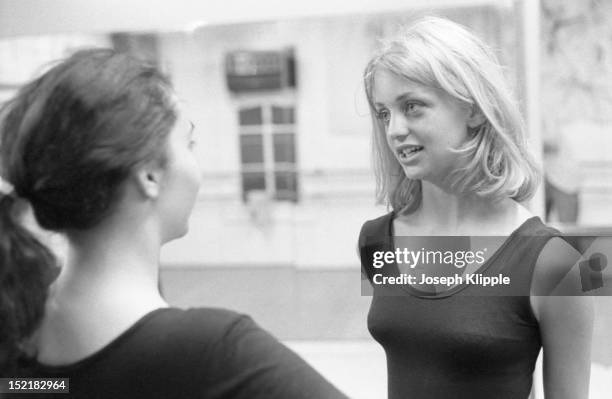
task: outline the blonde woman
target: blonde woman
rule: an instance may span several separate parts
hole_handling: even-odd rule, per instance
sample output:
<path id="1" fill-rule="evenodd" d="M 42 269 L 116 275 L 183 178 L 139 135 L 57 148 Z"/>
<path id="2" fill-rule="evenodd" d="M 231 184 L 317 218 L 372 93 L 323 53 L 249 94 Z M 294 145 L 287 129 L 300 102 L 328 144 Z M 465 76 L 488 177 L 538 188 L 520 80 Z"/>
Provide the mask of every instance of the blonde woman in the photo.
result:
<path id="1" fill-rule="evenodd" d="M 527 399 L 530 393 L 535 362 L 541 347 L 544 355 L 544 387 L 547 398 L 586 398 L 588 393 L 592 310 L 585 298 L 535 295 L 551 292 L 551 286 L 570 269 L 576 258 L 574 250 L 552 229 L 546 226 L 520 203 L 532 197 L 539 181 L 537 167 L 527 149 L 521 116 L 507 86 L 496 58 L 483 42 L 462 26 L 440 18 L 425 18 L 410 26 L 397 37 L 387 42 L 366 67 L 364 79 L 373 121 L 373 150 L 378 186 L 378 199 L 393 210 L 388 214 L 365 223 L 360 234 L 359 244 L 363 270 L 374 288 L 368 323 L 369 330 L 387 353 L 389 398 L 490 398 Z M 399 250 L 400 237 L 445 236 L 503 236 L 501 240 L 491 241 L 481 263 L 462 271 L 487 277 L 501 275 L 512 281 L 511 286 L 486 286 L 459 281 L 441 290 L 439 285 L 419 286 L 418 281 L 399 285 L 380 285 L 380 273 L 392 277 L 415 272 L 397 260 L 380 269 L 373 266 L 373 248 L 387 253 Z"/>

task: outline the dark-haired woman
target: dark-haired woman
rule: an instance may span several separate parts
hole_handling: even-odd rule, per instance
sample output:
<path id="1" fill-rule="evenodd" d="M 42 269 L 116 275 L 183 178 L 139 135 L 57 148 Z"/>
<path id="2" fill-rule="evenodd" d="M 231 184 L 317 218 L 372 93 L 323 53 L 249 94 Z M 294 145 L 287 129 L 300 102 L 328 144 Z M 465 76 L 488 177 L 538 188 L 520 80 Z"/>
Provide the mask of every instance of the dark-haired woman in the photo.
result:
<path id="1" fill-rule="evenodd" d="M 0 368 L 2 376 L 25 377 L 68 377 L 71 398 L 341 398 L 345 397 L 291 351 L 253 323 L 249 317 L 224 310 L 204 308 L 184 310 L 169 307 L 158 291 L 158 269 L 160 246 L 185 234 L 199 184 L 198 166 L 193 153 L 193 125 L 180 114 L 168 81 L 151 67 L 128 56 L 108 50 L 80 51 L 25 87 L 2 110 L 0 158 L 2 176 L 13 188 L 0 196 Z M 56 262 L 52 253 L 21 226 L 19 215 L 24 203 L 28 203 L 41 227 L 64 234 L 68 242 L 68 259 L 55 279 Z"/>

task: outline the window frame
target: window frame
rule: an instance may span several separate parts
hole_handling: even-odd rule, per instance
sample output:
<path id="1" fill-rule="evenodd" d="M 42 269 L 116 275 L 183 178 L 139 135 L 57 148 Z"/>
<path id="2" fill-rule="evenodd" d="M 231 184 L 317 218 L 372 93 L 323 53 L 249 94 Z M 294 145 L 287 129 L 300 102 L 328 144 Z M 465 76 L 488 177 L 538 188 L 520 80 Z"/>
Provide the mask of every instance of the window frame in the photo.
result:
<path id="1" fill-rule="evenodd" d="M 240 170 L 240 190 L 243 201 L 247 201 L 248 191 L 245 191 L 244 178 L 244 173 L 264 173 L 265 181 L 265 191 L 269 197 L 275 201 L 287 201 L 296 203 L 300 201 L 300 182 L 298 170 L 298 125 L 296 121 L 297 105 L 293 96 L 269 96 L 259 93 L 255 95 L 250 95 L 248 99 L 241 99 L 237 102 L 236 110 L 238 129 L 238 138 Z M 247 135 L 261 135 L 263 151 L 263 163 L 244 163 L 243 142 L 241 137 Z M 292 147 L 294 162 L 275 162 L 275 134 L 287 134 L 293 136 Z M 242 125 L 240 113 L 255 107 L 260 107 L 262 124 L 258 125 Z M 293 120 L 289 123 L 273 124 L 273 107 L 289 108 L 293 110 Z M 277 173 L 288 173 L 293 175 L 295 190 L 278 189 L 276 183 Z"/>

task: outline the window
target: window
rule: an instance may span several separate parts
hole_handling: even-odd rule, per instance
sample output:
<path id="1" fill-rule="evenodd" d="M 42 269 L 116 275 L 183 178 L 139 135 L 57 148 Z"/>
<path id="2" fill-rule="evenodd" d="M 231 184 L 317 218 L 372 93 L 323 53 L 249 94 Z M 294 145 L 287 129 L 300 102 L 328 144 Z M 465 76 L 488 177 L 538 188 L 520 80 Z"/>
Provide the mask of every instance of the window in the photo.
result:
<path id="1" fill-rule="evenodd" d="M 298 202 L 298 180 L 296 164 L 295 121 L 295 110 L 293 105 L 263 104 L 239 107 L 239 114 L 240 134 L 239 139 L 240 149 L 242 196 L 245 202 L 249 192 L 255 190 L 265 191 L 272 199 Z"/>

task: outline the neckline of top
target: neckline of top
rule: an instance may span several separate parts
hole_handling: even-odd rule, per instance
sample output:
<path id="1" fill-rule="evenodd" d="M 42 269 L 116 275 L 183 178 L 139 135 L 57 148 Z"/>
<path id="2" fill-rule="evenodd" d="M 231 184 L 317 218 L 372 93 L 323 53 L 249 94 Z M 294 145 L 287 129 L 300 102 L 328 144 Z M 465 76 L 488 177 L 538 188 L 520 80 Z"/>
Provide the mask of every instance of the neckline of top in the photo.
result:
<path id="1" fill-rule="evenodd" d="M 534 223 L 543 224 L 538 216 L 532 216 L 526 220 L 514 230 L 505 240 L 499 248 L 485 262 L 482 266 L 477 269 L 474 273 L 481 274 L 487 271 L 491 265 L 507 248 L 510 244 L 515 241 L 514 238 L 524 231 L 531 227 Z M 463 290 L 469 286 L 466 282 L 452 287 L 444 292 L 438 293 L 426 293 L 413 287 L 411 284 L 403 284 L 399 287 L 416 297 L 427 299 L 442 299 L 453 295 Z M 387 233 L 390 239 L 389 242 L 392 249 L 395 249 L 395 244 L 393 224 L 396 214 L 392 211 L 387 219 Z M 393 274 L 397 276 L 401 274 L 397 264 L 394 260 L 390 265 Z"/>
<path id="2" fill-rule="evenodd" d="M 155 316 L 163 312 L 176 308 L 166 307 L 161 307 L 150 311 L 144 315 L 113 339 L 107 344 L 101 348 L 77 361 L 63 364 L 51 364 L 40 362 L 36 359 L 32 359 L 36 369 L 51 372 L 65 372 L 69 370 L 77 369 L 96 361 L 108 354 L 111 350 L 119 345 L 135 333 L 145 324 Z"/>

